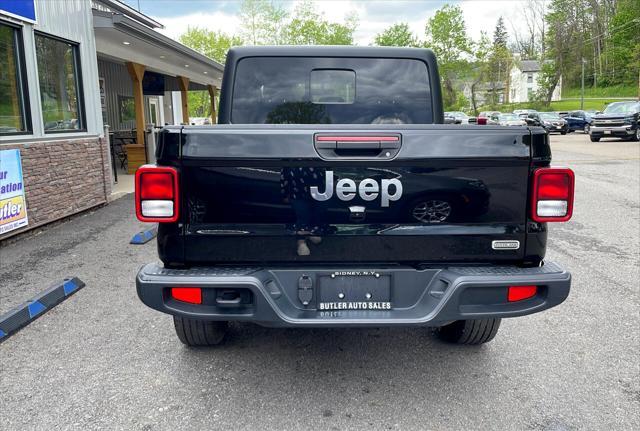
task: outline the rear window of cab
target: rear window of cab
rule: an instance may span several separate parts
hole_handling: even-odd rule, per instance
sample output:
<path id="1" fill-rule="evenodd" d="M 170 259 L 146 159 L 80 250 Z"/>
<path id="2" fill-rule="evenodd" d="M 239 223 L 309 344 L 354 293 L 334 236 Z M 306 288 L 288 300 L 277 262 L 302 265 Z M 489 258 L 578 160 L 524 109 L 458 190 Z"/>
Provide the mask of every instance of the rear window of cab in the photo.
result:
<path id="1" fill-rule="evenodd" d="M 231 122 L 235 124 L 427 124 L 433 122 L 430 82 L 427 66 L 424 62 L 416 59 L 304 57 L 248 57 L 240 60 L 237 64 L 232 98 Z"/>

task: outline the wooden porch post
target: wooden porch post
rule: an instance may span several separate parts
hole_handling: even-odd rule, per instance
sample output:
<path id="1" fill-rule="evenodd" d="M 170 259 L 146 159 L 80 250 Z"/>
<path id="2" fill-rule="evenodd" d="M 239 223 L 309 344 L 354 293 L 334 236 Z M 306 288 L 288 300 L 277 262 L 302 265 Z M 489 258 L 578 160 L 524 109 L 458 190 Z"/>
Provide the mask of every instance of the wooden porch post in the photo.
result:
<path id="1" fill-rule="evenodd" d="M 182 117 L 183 123 L 189 125 L 188 95 L 189 83 L 189 78 L 179 76 L 177 77 L 178 81 L 179 87 L 181 93 L 182 109 Z"/>
<path id="2" fill-rule="evenodd" d="M 144 101 L 142 83 L 145 70 L 145 66 L 137 63 L 127 62 L 126 65 L 133 83 L 133 88 L 134 102 L 136 126 L 136 143 L 140 145 L 144 145 L 145 122 L 144 109 Z"/>
<path id="3" fill-rule="evenodd" d="M 208 85 L 207 87 L 209 92 L 211 105 L 211 114 L 212 124 L 216 124 L 217 122 L 216 101 L 216 91 L 217 91 L 216 87 L 212 85 Z"/>

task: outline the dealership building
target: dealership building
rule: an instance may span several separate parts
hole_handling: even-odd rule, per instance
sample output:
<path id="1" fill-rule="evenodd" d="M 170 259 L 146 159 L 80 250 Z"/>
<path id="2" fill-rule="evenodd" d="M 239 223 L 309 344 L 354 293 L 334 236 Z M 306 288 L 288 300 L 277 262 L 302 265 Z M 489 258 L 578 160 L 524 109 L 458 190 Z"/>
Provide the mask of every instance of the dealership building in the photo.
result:
<path id="1" fill-rule="evenodd" d="M 159 33 L 160 23 L 117 0 L 13 0 L 0 3 L 0 192 L 0 240 L 109 202 L 119 169 L 120 183 L 141 164 L 153 161 L 154 137 L 157 130 L 165 124 L 189 124 L 187 92 L 199 91 L 209 95 L 211 122 L 215 121 L 215 97 L 221 81 L 223 68 L 220 64 Z"/>

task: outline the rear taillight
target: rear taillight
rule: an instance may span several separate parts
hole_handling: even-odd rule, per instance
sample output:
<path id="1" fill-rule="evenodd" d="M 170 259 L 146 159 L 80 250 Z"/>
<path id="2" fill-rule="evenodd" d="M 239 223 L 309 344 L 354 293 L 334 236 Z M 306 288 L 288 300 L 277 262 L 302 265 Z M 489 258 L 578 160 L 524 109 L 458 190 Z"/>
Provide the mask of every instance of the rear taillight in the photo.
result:
<path id="1" fill-rule="evenodd" d="M 135 190 L 136 212 L 137 217 L 140 221 L 147 222 L 177 222 L 179 214 L 179 204 L 178 173 L 176 169 L 171 167 L 164 167 L 152 165 L 145 165 L 136 170 L 135 181 Z"/>
<path id="2" fill-rule="evenodd" d="M 531 207 L 533 220 L 539 222 L 562 222 L 567 221 L 571 218 L 573 209 L 575 177 L 573 171 L 567 168 L 541 168 L 534 171 L 533 176 L 532 201 Z"/>
<path id="3" fill-rule="evenodd" d="M 171 297 L 179 301 L 184 302 L 195 304 L 202 304 L 202 292 L 201 288 L 195 287 L 174 287 L 170 289 Z"/>
<path id="4" fill-rule="evenodd" d="M 533 285 L 527 285 L 523 286 L 508 286 L 508 302 L 514 302 L 519 301 L 531 298 L 536 295 L 537 291 L 537 286 Z"/>

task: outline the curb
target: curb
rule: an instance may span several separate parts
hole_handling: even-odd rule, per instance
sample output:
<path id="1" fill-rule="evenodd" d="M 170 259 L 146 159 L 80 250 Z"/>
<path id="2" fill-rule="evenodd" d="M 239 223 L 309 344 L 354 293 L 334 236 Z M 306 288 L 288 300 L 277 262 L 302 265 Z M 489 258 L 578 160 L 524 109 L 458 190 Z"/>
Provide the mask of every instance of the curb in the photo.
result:
<path id="1" fill-rule="evenodd" d="M 85 286 L 85 283 L 76 277 L 69 277 L 60 282 L 53 285 L 32 299 L 24 303 L 0 316 L 0 344 L 20 329 L 33 321 L 54 307 Z"/>
<path id="2" fill-rule="evenodd" d="M 135 234 L 130 241 L 130 244 L 144 244 L 148 242 L 157 236 L 158 229 L 157 225 L 152 228 Z"/>

